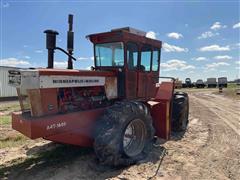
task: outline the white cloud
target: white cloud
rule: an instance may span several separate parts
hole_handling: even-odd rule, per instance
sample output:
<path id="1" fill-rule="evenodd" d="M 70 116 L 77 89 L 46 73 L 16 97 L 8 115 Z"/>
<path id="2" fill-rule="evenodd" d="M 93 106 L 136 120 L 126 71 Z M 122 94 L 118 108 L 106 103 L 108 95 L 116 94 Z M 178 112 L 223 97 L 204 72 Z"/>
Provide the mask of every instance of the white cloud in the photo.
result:
<path id="1" fill-rule="evenodd" d="M 146 37 L 153 39 L 157 39 L 157 33 L 156 33 L 153 31 L 148 31 L 146 35 Z"/>
<path id="2" fill-rule="evenodd" d="M 149 31 L 146 33 L 146 37 L 153 39 L 157 39 L 157 33 L 153 31 Z"/>
<path id="3" fill-rule="evenodd" d="M 29 66 L 30 64 L 29 62 L 24 60 L 20 60 L 16 58 L 7 58 L 5 59 L 1 59 L 0 61 L 0 65 L 3 66 L 20 67 Z"/>
<path id="4" fill-rule="evenodd" d="M 235 62 L 235 63 L 240 65 L 240 60 L 238 61 Z"/>
<path id="5" fill-rule="evenodd" d="M 43 53 L 43 50 L 35 50 L 35 53 Z"/>
<path id="6" fill-rule="evenodd" d="M 163 43 L 163 50 L 166 52 L 188 52 L 188 50 L 189 49 L 180 47 L 173 45 L 171 45 L 167 43 Z"/>
<path id="7" fill-rule="evenodd" d="M 238 23 L 237 23 L 233 25 L 233 29 L 240 28 L 240 22 Z"/>
<path id="8" fill-rule="evenodd" d="M 231 65 L 225 62 L 219 62 L 215 63 L 215 62 L 210 64 L 206 64 L 206 69 L 214 69 L 220 66 L 227 66 Z"/>
<path id="9" fill-rule="evenodd" d="M 240 43 L 236 43 L 234 44 L 230 44 L 230 48 L 231 50 L 240 49 Z"/>
<path id="10" fill-rule="evenodd" d="M 23 45 L 24 48 L 30 47 L 27 45 Z"/>
<path id="11" fill-rule="evenodd" d="M 222 25 L 220 22 L 216 22 L 209 28 L 213 30 L 217 30 L 222 29 L 228 27 L 226 25 Z"/>
<path id="12" fill-rule="evenodd" d="M 170 38 L 177 39 L 183 38 L 183 35 L 179 33 L 173 32 L 169 33 L 166 35 Z"/>
<path id="13" fill-rule="evenodd" d="M 67 61 L 54 61 L 54 68 L 65 69 L 66 69 L 68 64 Z"/>
<path id="14" fill-rule="evenodd" d="M 195 66 L 191 65 L 187 65 L 183 67 L 179 70 L 181 70 L 194 69 L 195 69 Z"/>
<path id="15" fill-rule="evenodd" d="M 197 61 L 206 61 L 208 59 L 205 57 L 198 57 L 196 58 L 192 58 L 195 59 Z"/>
<path id="16" fill-rule="evenodd" d="M 211 37 L 217 36 L 220 34 L 216 32 L 217 33 L 214 33 L 210 31 L 207 31 L 203 33 L 197 38 L 200 39 L 205 39 Z"/>
<path id="17" fill-rule="evenodd" d="M 222 47 L 218 45 L 214 44 L 216 45 L 205 46 L 200 48 L 199 51 L 205 52 L 206 51 L 229 51 L 230 49 L 230 47 L 228 46 L 222 46 Z"/>
<path id="18" fill-rule="evenodd" d="M 187 64 L 187 62 L 182 60 L 175 59 L 171 59 L 173 60 L 170 60 L 165 63 L 161 63 L 161 68 L 163 68 L 163 71 L 167 71 L 180 70 L 195 69 L 195 66 Z"/>
<path id="19" fill-rule="evenodd" d="M 220 56 L 215 56 L 214 59 L 221 60 L 228 60 L 232 59 L 232 57 L 227 55 L 218 55 Z"/>
<path id="20" fill-rule="evenodd" d="M 30 59 L 32 57 L 28 56 L 24 56 L 25 59 Z"/>
<path id="21" fill-rule="evenodd" d="M 90 58 L 84 57 L 80 57 L 76 59 L 80 60 L 88 60 Z"/>
<path id="22" fill-rule="evenodd" d="M 79 60 L 94 60 L 94 57 L 78 57 L 80 58 L 76 58 Z"/>

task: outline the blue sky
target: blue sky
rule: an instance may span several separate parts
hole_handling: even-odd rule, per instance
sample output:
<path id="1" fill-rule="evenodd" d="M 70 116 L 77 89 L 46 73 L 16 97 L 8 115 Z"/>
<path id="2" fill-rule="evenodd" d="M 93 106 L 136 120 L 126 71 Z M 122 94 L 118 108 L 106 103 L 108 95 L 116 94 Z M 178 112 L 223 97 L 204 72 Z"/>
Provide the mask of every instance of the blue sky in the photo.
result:
<path id="1" fill-rule="evenodd" d="M 49 1 L 13 1 L 1 0 L 1 52 L 0 65 L 5 65 L 23 67 L 45 67 L 47 64 L 47 52 L 45 48 L 45 34 L 42 33 L 46 29 L 56 29 L 60 34 L 57 41 L 57 45 L 61 47 L 66 48 L 67 17 L 69 13 L 74 14 L 75 49 L 74 56 L 80 59 L 74 63 L 74 67 L 80 69 L 85 69 L 89 67 L 94 63 L 92 59 L 93 53 L 92 44 L 84 37 L 92 33 L 109 31 L 114 28 L 129 26 L 148 32 L 148 36 L 152 38 L 156 38 L 164 42 L 161 58 L 161 76 L 173 76 L 182 79 L 190 77 L 194 80 L 201 78 L 226 76 L 230 79 L 234 79 L 240 76 L 240 56 L 239 52 L 240 44 L 240 36 L 239 1 L 231 2 L 227 1 L 209 2 L 173 2 L 142 2 L 138 1 L 130 2 L 116 2 L 104 1 L 100 2 L 58 1 L 53 2 Z M 55 55 L 56 66 L 65 68 L 67 57 L 58 51 Z"/>

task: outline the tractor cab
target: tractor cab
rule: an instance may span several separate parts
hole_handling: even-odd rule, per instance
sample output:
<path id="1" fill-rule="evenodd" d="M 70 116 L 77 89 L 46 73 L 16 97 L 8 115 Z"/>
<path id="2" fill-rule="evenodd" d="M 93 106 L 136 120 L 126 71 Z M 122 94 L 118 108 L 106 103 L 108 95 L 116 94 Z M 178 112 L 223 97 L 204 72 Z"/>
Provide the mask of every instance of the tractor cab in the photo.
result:
<path id="1" fill-rule="evenodd" d="M 145 32 L 128 27 L 123 28 L 114 29 L 109 32 L 100 33 L 96 34 L 92 34 L 87 36 L 94 45 L 94 69 L 97 71 L 113 71 L 117 72 L 118 80 L 118 93 L 119 97 L 130 99 L 142 98 L 143 99 L 148 99 L 155 96 L 156 92 L 156 83 L 158 82 L 159 72 L 161 45 L 162 45 L 161 41 L 156 40 L 147 38 Z"/>

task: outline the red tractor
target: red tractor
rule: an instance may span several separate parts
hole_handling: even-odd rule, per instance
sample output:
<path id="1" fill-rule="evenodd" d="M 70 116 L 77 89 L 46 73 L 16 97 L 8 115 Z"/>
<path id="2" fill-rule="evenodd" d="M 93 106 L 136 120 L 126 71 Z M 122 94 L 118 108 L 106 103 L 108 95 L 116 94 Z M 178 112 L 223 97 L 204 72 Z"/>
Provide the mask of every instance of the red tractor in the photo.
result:
<path id="1" fill-rule="evenodd" d="M 56 47 L 56 38 L 57 32 L 50 30 L 45 31 L 47 38 L 48 60 L 48 68 L 13 70 L 9 72 L 9 84 L 16 87 L 22 112 L 12 113 L 12 128 L 18 131 L 32 139 L 41 138 L 56 142 L 84 146 L 93 146 L 97 157 L 101 163 L 112 166 L 127 165 L 134 163 L 144 158 L 150 152 L 153 143 L 156 136 L 165 139 L 169 139 L 171 130 L 183 131 L 186 130 L 188 121 L 188 95 L 180 92 L 174 94 L 174 79 L 159 82 L 160 64 L 160 54 L 162 45 L 161 41 L 152 39 L 145 37 L 146 33 L 129 27 L 117 29 L 102 33 L 88 35 L 87 38 L 93 43 L 94 51 L 94 67 L 90 70 L 72 70 L 73 50 L 72 14 L 69 18 L 68 45 L 68 51 L 63 50 L 62 48 Z M 54 69 L 54 51 L 57 49 L 63 51 L 68 57 L 68 69 Z"/>

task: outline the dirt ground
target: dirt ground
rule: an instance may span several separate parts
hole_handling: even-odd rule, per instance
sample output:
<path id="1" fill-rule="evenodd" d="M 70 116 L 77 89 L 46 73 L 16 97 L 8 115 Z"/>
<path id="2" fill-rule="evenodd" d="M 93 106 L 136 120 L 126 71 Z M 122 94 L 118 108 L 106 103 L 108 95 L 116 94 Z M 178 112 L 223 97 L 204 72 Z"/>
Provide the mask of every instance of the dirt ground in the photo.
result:
<path id="1" fill-rule="evenodd" d="M 34 179 L 38 180 L 47 179 L 63 179 L 67 180 L 78 179 L 119 179 L 123 180 L 128 179 L 201 179 L 205 180 L 210 179 L 220 179 L 218 180 L 230 179 L 237 180 L 240 176 L 240 100 L 226 97 L 210 90 L 205 91 L 193 91 L 189 92 L 190 102 L 190 113 L 188 130 L 184 133 L 172 133 L 172 140 L 165 142 L 159 139 L 152 152 L 147 159 L 135 165 L 120 169 L 110 169 L 99 165 L 96 160 L 93 149 L 89 148 L 82 148 L 52 143 L 41 139 L 36 141 L 28 140 L 22 145 L 14 147 L 8 147 L 0 149 L 0 179 L 25 179 L 23 180 Z M 6 128 L 1 130 L 13 132 L 15 131 Z M 164 155 L 165 149 L 167 153 Z"/>

